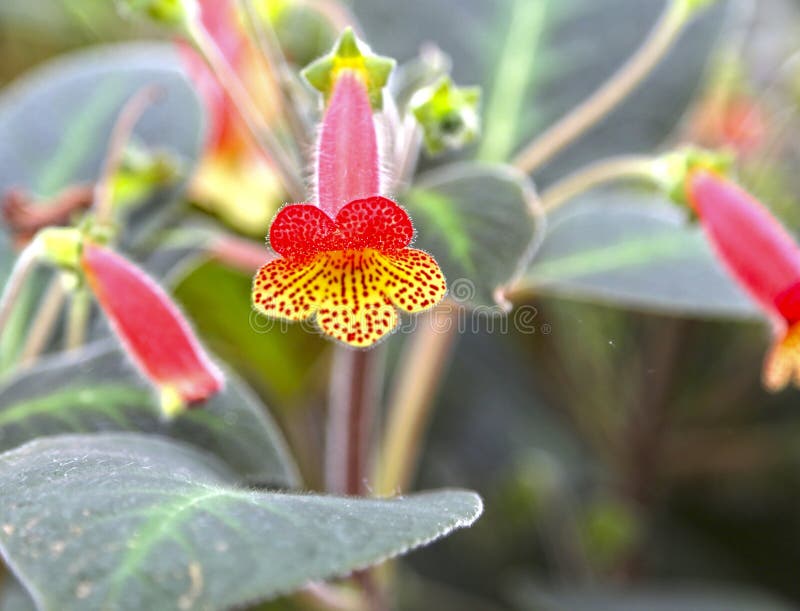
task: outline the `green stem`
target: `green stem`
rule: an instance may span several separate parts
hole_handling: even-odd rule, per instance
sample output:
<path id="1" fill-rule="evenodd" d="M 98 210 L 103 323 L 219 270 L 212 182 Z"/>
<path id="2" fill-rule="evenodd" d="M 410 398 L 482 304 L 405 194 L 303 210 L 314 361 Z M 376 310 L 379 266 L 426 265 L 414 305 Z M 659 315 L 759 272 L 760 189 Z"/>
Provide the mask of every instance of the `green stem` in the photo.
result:
<path id="1" fill-rule="evenodd" d="M 612 181 L 638 178 L 646 180 L 652 180 L 653 158 L 645 156 L 621 156 L 601 160 L 578 170 L 544 191 L 540 198 L 542 207 L 546 213 L 550 213 L 577 196 L 593 188 Z"/>
<path id="2" fill-rule="evenodd" d="M 671 0 L 646 40 L 634 55 L 607 81 L 591 96 L 528 145 L 513 161 L 514 166 L 527 173 L 531 173 L 560 152 L 564 148 L 601 120 L 632 92 L 651 72 L 673 46 L 695 10 L 687 0 Z"/>
<path id="3" fill-rule="evenodd" d="M 434 402 L 435 394 L 440 384 L 457 336 L 456 322 L 452 309 L 447 312 L 441 309 L 434 313 L 419 317 L 419 327 L 405 348 L 389 403 L 387 424 L 381 447 L 381 455 L 377 478 L 377 490 L 380 495 L 387 496 L 402 493 L 409 488 L 416 468 L 424 436 Z"/>
<path id="4" fill-rule="evenodd" d="M 110 225 L 113 219 L 113 196 L 114 178 L 118 172 L 123 160 L 126 145 L 129 141 L 134 127 L 148 107 L 162 94 L 161 88 L 150 84 L 137 92 L 124 106 L 113 128 L 101 175 L 96 183 L 94 191 L 94 203 L 95 219 L 99 225 Z"/>
<path id="5" fill-rule="evenodd" d="M 52 336 L 66 299 L 66 292 L 61 279 L 55 275 L 51 280 L 42 298 L 38 309 L 28 332 L 27 338 L 22 350 L 20 362 L 24 366 L 29 366 L 33 364 L 47 347 L 48 342 Z"/>
<path id="6" fill-rule="evenodd" d="M 14 308 L 20 296 L 24 286 L 36 266 L 40 252 L 38 245 L 33 242 L 20 253 L 4 288 L 0 301 L 0 338 L 7 327 L 13 313 Z"/>
<path id="7" fill-rule="evenodd" d="M 74 349 L 79 347 L 85 343 L 86 334 L 91 306 L 90 295 L 85 288 L 81 287 L 72 292 L 67 323 L 65 348 L 70 349 Z"/>

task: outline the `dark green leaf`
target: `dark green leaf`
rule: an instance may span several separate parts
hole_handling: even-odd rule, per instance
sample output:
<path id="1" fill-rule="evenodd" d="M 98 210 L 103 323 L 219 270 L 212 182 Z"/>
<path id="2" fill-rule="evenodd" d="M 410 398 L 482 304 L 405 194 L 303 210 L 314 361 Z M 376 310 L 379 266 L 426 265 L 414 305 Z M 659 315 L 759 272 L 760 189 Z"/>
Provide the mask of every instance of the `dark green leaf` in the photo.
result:
<path id="1" fill-rule="evenodd" d="M 161 418 L 157 396 L 138 375 L 113 340 L 95 343 L 77 353 L 69 353 L 45 359 L 7 381 L 0 388 L 0 450 L 10 449 L 34 438 L 46 435 L 110 430 L 151 432 L 169 436 L 195 444 L 217 455 L 241 476 L 251 481 L 283 487 L 296 485 L 296 474 L 279 431 L 261 403 L 240 380 L 228 373 L 225 390 L 197 409 L 192 409 L 169 423 Z"/>
<path id="2" fill-rule="evenodd" d="M 444 272 L 453 298 L 461 302 L 485 305 L 495 304 L 494 294 L 498 288 L 504 286 L 523 268 L 530 253 L 537 225 L 533 209 L 534 189 L 525 177 L 504 166 L 464 163 L 445 167 L 424 176 L 402 199 L 414 219 L 418 234 L 415 246 L 434 254 Z"/>
<path id="3" fill-rule="evenodd" d="M 699 227 L 690 225 L 674 206 L 655 201 L 649 196 L 618 195 L 593 198 L 587 205 L 571 207 L 552 221 L 543 244 L 516 292 L 524 294 L 565 296 L 675 314 L 705 317 L 752 318 L 757 317 L 757 310 L 715 259 Z"/>
<path id="4" fill-rule="evenodd" d="M 17 577 L 25 584 L 40 610 L 153 609 L 221 610 L 296 590 L 309 582 L 343 575 L 419 547 L 462 527 L 471 526 L 483 509 L 479 496 L 467 491 L 441 491 L 388 500 L 364 499 L 257 492 L 231 487 L 224 467 L 191 447 L 142 435 L 112 434 L 85 436 L 65 436 L 35 441 L 0 457 L 0 550 Z"/>
<path id="5" fill-rule="evenodd" d="M 22 586 L 11 576 L 3 576 L 0 580 L 0 611 L 35 611 L 36 607 L 30 597 Z"/>

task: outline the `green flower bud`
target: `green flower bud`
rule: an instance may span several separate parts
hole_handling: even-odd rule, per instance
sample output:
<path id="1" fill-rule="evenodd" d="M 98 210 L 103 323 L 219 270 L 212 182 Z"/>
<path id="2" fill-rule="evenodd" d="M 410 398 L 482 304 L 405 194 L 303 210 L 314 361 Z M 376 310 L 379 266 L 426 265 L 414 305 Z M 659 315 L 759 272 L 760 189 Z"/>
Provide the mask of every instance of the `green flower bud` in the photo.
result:
<path id="1" fill-rule="evenodd" d="M 449 77 L 444 77 L 435 84 L 418 91 L 413 97 L 410 103 L 411 111 L 423 129 L 426 147 L 432 155 L 446 150 L 457 150 L 474 140 L 480 133 L 480 118 L 479 111 L 481 92 L 479 87 L 462 88 L 455 86 Z"/>

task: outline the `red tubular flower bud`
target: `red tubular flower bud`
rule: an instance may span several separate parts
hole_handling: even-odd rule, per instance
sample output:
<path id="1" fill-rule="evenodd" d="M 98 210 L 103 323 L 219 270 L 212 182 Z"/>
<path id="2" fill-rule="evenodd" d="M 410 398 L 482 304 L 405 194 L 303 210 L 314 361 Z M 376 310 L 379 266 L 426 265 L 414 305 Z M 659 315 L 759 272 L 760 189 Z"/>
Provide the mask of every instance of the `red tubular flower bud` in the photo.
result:
<path id="1" fill-rule="evenodd" d="M 161 287 L 140 269 L 109 249 L 90 243 L 85 243 L 81 257 L 81 268 L 97 300 L 127 351 L 140 370 L 161 392 L 162 405 L 165 415 L 174 416 L 190 404 L 205 400 L 223 388 L 224 375 L 206 354 L 185 318 Z"/>
<path id="2" fill-rule="evenodd" d="M 800 387 L 800 278 L 800 248 L 790 235 L 765 207 L 739 187 L 718 175 L 704 170 L 695 170 L 687 178 L 687 194 L 713 247 L 731 274 L 761 307 L 775 327 L 776 343 L 766 360 L 764 371 L 764 385 L 771 390 L 779 390 L 793 380 Z"/>
<path id="3" fill-rule="evenodd" d="M 335 217 L 339 210 L 348 202 L 380 194 L 380 169 L 377 139 L 372 111 L 366 87 L 356 71 L 346 70 L 337 77 L 330 102 L 324 116 L 318 151 L 317 185 L 319 206 L 331 217 Z"/>

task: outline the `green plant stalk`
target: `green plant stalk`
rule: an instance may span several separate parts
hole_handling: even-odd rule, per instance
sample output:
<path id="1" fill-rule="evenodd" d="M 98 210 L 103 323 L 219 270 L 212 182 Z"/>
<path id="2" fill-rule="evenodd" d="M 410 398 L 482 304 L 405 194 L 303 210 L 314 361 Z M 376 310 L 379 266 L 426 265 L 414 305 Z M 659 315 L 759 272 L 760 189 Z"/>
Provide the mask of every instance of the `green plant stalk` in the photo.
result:
<path id="1" fill-rule="evenodd" d="M 673 46 L 696 10 L 685 0 L 672 0 L 667 5 L 658 21 L 640 48 L 624 65 L 591 96 L 534 140 L 513 159 L 513 165 L 527 173 L 535 171 L 606 116 L 636 88 L 653 70 Z"/>
<path id="2" fill-rule="evenodd" d="M 653 164 L 654 160 L 651 156 L 628 156 L 613 157 L 601 160 L 576 171 L 547 189 L 543 192 L 540 199 L 542 207 L 545 213 L 550 213 L 577 196 L 595 187 L 614 181 L 621 180 L 638 179 L 649 181 L 653 181 Z"/>
<path id="3" fill-rule="evenodd" d="M 85 343 L 87 327 L 91 308 L 91 302 L 90 295 L 85 288 L 81 287 L 72 292 L 67 321 L 65 348 L 70 349 L 76 349 Z"/>
<path id="4" fill-rule="evenodd" d="M 101 174 L 95 186 L 93 195 L 95 219 L 99 225 L 110 225 L 113 220 L 113 202 L 114 178 L 117 174 L 125 153 L 125 148 L 130 139 L 133 129 L 148 107 L 154 103 L 163 92 L 159 87 L 151 85 L 140 89 L 124 106 L 113 128 Z"/>
<path id="5" fill-rule="evenodd" d="M 208 65 L 232 102 L 233 102 L 258 146 L 273 164 L 288 195 L 295 201 L 303 201 L 306 195 L 304 186 L 293 160 L 275 136 L 248 92 L 234 72 L 210 35 L 201 23 L 192 23 L 188 30 L 188 36 Z"/>
<path id="6" fill-rule="evenodd" d="M 376 478 L 378 495 L 389 496 L 405 492 L 410 487 L 417 464 L 423 439 L 434 403 L 434 396 L 440 384 L 457 336 L 456 321 L 451 311 L 446 318 L 429 314 L 420 317 L 418 329 L 405 348 L 389 402 L 387 424 L 381 446 L 381 454 Z"/>
<path id="7" fill-rule="evenodd" d="M 21 365 L 26 366 L 32 365 L 46 348 L 58 321 L 66 299 L 66 291 L 61 278 L 57 276 L 50 280 L 49 284 L 41 300 L 21 353 Z"/>
<path id="8" fill-rule="evenodd" d="M 7 327 L 13 313 L 16 304 L 20 296 L 24 286 L 36 266 L 40 252 L 39 247 L 36 243 L 31 243 L 19 255 L 4 288 L 2 296 L 0 298 L 0 337 Z"/>

